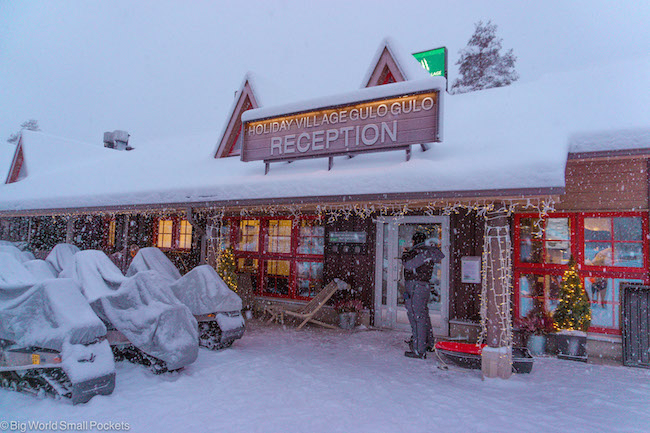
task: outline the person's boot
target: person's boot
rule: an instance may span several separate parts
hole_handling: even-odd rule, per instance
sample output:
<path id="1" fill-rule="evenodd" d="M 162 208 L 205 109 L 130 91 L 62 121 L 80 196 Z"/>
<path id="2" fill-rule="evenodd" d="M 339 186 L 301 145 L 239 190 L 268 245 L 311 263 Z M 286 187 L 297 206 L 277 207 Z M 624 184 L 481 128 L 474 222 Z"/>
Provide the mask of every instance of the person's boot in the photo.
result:
<path id="1" fill-rule="evenodd" d="M 411 358 L 422 359 L 426 359 L 426 352 L 425 352 L 421 354 L 416 351 L 406 351 L 404 354 L 404 356 Z"/>

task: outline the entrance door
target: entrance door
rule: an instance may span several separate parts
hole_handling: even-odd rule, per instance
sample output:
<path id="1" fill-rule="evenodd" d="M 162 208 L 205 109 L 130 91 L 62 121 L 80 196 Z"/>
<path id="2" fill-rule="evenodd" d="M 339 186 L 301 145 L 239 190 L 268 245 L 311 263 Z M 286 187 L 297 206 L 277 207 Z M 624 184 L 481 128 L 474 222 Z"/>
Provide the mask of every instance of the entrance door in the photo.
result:
<path id="1" fill-rule="evenodd" d="M 449 274 L 449 218 L 445 216 L 428 217 L 423 215 L 398 218 L 384 218 L 377 220 L 377 229 L 375 289 L 375 325 L 383 328 L 410 330 L 403 297 L 405 287 L 402 264 L 399 258 L 403 252 L 412 246 L 412 237 L 414 233 L 420 231 L 440 247 L 445 256 L 442 262 L 436 265 L 429 281 L 431 290 L 429 302 L 429 309 L 435 335 L 448 335 L 448 314 L 449 292 L 448 286 Z"/>

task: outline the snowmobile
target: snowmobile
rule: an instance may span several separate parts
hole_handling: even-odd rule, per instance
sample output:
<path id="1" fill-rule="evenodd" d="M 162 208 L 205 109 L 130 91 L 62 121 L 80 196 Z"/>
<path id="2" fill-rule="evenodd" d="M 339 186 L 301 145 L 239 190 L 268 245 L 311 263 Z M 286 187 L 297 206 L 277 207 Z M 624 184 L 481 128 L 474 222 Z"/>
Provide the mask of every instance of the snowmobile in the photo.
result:
<path id="1" fill-rule="evenodd" d="M 78 285 L 72 279 L 46 279 L 38 282 L 16 258 L 5 253 L 0 253 L 0 387 L 41 396 L 50 396 L 70 401 L 74 404 L 88 402 L 93 396 L 111 394 L 115 385 L 115 372 L 113 356 L 106 338 L 106 328 L 89 306 Z"/>
<path id="2" fill-rule="evenodd" d="M 59 278 L 68 277 L 77 281 L 93 310 L 108 328 L 107 337 L 117 361 L 126 360 L 147 366 L 156 374 L 177 370 L 195 361 L 198 355 L 198 338 L 197 323 L 188 308 L 178 301 L 171 290 L 167 279 L 152 271 L 139 273 L 132 277 L 125 277 L 109 258 L 102 251 L 86 250 L 77 253 L 59 275 Z"/>
<path id="3" fill-rule="evenodd" d="M 241 314 L 242 304 L 241 298 L 231 290 L 210 265 L 197 266 L 183 276 L 162 251 L 154 247 L 140 249 L 134 258 L 127 271 L 126 276 L 133 276 L 146 271 L 155 271 L 164 276 L 169 280 L 172 291 L 179 300 L 188 307 L 198 322 L 199 334 L 199 344 L 209 349 L 217 350 L 230 347 L 236 339 L 241 338 L 245 331 L 245 322 Z"/>

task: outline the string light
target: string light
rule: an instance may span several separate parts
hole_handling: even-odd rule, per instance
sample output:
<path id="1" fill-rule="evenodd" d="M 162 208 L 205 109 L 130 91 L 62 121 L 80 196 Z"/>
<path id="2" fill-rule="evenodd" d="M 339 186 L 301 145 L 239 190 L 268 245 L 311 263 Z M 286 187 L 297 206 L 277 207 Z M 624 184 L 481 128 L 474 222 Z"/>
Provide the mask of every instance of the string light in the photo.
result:
<path id="1" fill-rule="evenodd" d="M 482 259 L 482 278 L 480 302 L 480 328 L 479 343 L 484 343 L 487 337 L 488 295 L 491 294 L 494 298 L 496 313 L 492 319 L 497 321 L 499 333 L 496 339 L 497 347 L 506 347 L 512 345 L 511 301 L 510 297 L 512 282 L 511 249 L 509 226 L 491 226 L 486 222 L 486 228 L 484 240 Z M 499 281 L 502 291 L 489 290 L 488 281 Z M 497 256 L 499 267 L 490 266 L 489 259 Z M 498 218 L 504 215 L 503 213 L 490 214 L 486 219 Z"/>
<path id="2" fill-rule="evenodd" d="M 217 272 L 230 289 L 237 292 L 238 287 L 236 273 L 236 266 L 232 246 L 221 251 L 217 258 Z"/>

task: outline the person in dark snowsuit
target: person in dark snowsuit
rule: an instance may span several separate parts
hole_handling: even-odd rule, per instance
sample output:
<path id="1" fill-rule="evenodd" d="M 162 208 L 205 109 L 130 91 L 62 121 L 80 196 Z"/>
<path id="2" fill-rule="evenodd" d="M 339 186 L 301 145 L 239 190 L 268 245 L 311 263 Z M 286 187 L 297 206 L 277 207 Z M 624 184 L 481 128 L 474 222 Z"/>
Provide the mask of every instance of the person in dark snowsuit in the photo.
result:
<path id="1" fill-rule="evenodd" d="M 404 269 L 405 289 L 404 297 L 407 314 L 412 330 L 411 350 L 405 352 L 406 357 L 426 359 L 426 350 L 434 345 L 432 327 L 429 314 L 428 303 L 430 295 L 430 282 L 435 264 L 440 263 L 445 256 L 438 247 L 428 244 L 426 234 L 417 231 L 412 237 L 413 247 L 403 253 L 401 257 Z"/>

